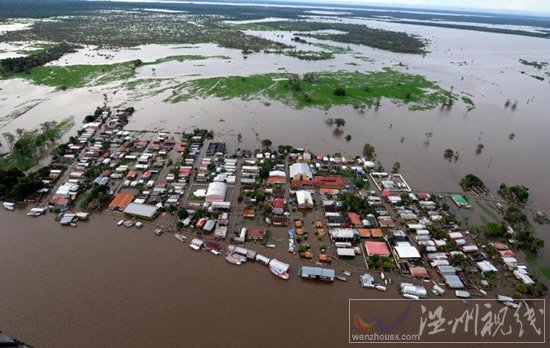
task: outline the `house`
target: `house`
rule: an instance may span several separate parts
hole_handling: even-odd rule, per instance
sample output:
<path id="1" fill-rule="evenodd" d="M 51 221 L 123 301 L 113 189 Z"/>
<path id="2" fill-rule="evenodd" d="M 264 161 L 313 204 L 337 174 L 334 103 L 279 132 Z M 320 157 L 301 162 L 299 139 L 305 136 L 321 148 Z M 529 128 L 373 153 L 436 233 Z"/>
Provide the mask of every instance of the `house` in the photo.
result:
<path id="1" fill-rule="evenodd" d="M 252 241 L 259 240 L 263 240 L 265 236 L 265 230 L 261 228 L 249 228 L 247 233 L 246 238 L 248 240 L 254 240 Z"/>
<path id="2" fill-rule="evenodd" d="M 313 175 L 308 165 L 304 163 L 293 163 L 289 168 L 289 176 L 292 181 L 310 181 L 313 179 Z"/>
<path id="3" fill-rule="evenodd" d="M 109 205 L 109 209 L 112 210 L 124 210 L 128 205 L 128 204 L 132 202 L 134 198 L 134 195 L 129 193 L 117 193 Z"/>
<path id="4" fill-rule="evenodd" d="M 276 185 L 285 184 L 287 180 L 286 177 L 286 173 L 283 171 L 278 170 L 274 170 L 269 172 L 269 176 L 267 180 L 267 184 L 270 185 Z"/>
<path id="5" fill-rule="evenodd" d="M 368 256 L 372 256 L 376 255 L 384 257 L 386 257 L 390 256 L 390 252 L 386 242 L 370 241 L 365 241 L 364 245 Z"/>
<path id="6" fill-rule="evenodd" d="M 360 216 L 356 213 L 352 212 L 348 212 L 347 214 L 351 224 L 354 227 L 360 227 L 362 224 Z"/>
<path id="7" fill-rule="evenodd" d="M 300 191 L 296 191 L 296 194 L 298 203 L 298 207 L 303 209 L 308 208 L 313 208 L 313 199 L 311 194 L 309 191 L 301 190 Z"/>

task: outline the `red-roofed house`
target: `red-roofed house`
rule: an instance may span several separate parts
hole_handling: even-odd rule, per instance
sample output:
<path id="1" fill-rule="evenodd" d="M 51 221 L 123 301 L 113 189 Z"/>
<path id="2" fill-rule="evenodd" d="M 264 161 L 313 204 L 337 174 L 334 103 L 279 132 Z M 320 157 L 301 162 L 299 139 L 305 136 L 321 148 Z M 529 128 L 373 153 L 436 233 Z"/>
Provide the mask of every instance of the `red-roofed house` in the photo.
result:
<path id="1" fill-rule="evenodd" d="M 388 247 L 386 243 L 385 242 L 371 241 L 365 241 L 365 247 L 368 256 L 378 255 L 379 256 L 386 257 L 390 256 L 390 252 Z"/>
<path id="2" fill-rule="evenodd" d="M 361 226 L 362 224 L 360 216 L 356 213 L 352 212 L 348 212 L 347 214 L 352 226 L 357 227 Z"/>

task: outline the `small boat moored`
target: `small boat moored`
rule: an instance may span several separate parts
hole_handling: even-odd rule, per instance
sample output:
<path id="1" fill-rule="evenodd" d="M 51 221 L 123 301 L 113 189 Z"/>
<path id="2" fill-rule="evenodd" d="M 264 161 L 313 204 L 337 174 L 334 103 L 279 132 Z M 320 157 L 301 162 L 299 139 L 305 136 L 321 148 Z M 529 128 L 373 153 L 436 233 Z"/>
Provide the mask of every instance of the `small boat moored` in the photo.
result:
<path id="1" fill-rule="evenodd" d="M 178 233 L 174 234 L 174 237 L 180 241 L 184 243 L 187 239 L 187 237 L 181 234 L 176 234 Z"/>
<path id="2" fill-rule="evenodd" d="M 241 263 L 242 263 L 240 259 L 236 257 L 232 254 L 228 254 L 225 258 L 225 262 L 226 261 L 231 264 L 237 265 L 241 265 Z"/>
<path id="3" fill-rule="evenodd" d="M 157 236 L 159 236 L 163 234 L 165 232 L 161 229 L 155 229 L 153 233 Z"/>
<path id="4" fill-rule="evenodd" d="M 200 240 L 202 239 L 195 238 L 190 242 L 189 246 L 194 250 L 199 251 L 204 245 L 204 241 Z"/>
<path id="5" fill-rule="evenodd" d="M 334 278 L 340 281 L 346 282 L 347 281 L 347 277 L 343 276 L 337 276 Z"/>
<path id="6" fill-rule="evenodd" d="M 122 226 L 124 222 L 124 220 L 120 220 L 117 222 L 117 226 Z"/>
<path id="7" fill-rule="evenodd" d="M 8 210 L 9 211 L 14 211 L 16 207 L 15 204 L 16 203 L 7 202 L 3 202 L 3 205 L 4 209 Z"/>

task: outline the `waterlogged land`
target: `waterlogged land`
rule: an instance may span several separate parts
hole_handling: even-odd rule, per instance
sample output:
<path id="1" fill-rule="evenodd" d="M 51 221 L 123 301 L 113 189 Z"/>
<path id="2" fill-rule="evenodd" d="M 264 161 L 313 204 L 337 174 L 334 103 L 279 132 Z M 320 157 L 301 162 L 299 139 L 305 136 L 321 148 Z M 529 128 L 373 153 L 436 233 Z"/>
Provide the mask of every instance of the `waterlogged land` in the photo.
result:
<path id="1" fill-rule="evenodd" d="M 5 78 L 22 78 L 30 80 L 34 83 L 40 85 L 44 85 L 64 89 L 88 86 L 97 86 L 106 84 L 115 81 L 127 80 L 135 77 L 136 68 L 147 65 L 154 65 L 171 61 L 181 62 L 188 61 L 212 59 L 229 59 L 229 57 L 222 56 L 182 55 L 169 56 L 148 62 L 144 62 L 137 60 L 119 63 L 99 65 L 80 65 L 58 66 L 46 66 L 36 67 L 24 72 L 9 75 Z"/>
<path id="2" fill-rule="evenodd" d="M 383 97 L 398 103 L 406 104 L 410 110 L 422 110 L 434 108 L 439 105 L 457 100 L 457 95 L 440 87 L 434 82 L 430 81 L 419 75 L 409 74 L 390 69 L 368 73 L 339 71 L 335 72 L 310 73 L 299 76 L 295 74 L 281 73 L 273 73 L 249 76 L 235 76 L 216 78 L 199 79 L 185 82 L 175 88 L 169 102 L 179 102 L 198 97 L 202 98 L 213 97 L 224 99 L 240 98 L 244 100 L 261 99 L 275 100 L 298 109 L 313 107 L 328 109 L 335 105 L 376 106 Z"/>
<path id="3" fill-rule="evenodd" d="M 350 44 L 357 44 L 390 51 L 404 53 L 422 54 L 426 52 L 426 40 L 414 35 L 406 33 L 372 28 L 364 25 L 343 23 L 327 22 L 301 21 L 281 21 L 277 22 L 236 24 L 235 27 L 240 29 L 298 31 L 301 36 Z"/>

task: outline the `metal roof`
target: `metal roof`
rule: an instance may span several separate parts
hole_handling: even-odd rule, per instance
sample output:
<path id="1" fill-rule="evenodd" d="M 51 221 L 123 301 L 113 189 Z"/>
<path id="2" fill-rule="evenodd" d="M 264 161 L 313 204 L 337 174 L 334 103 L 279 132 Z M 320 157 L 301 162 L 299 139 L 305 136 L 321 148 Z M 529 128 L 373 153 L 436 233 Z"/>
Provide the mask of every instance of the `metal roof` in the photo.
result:
<path id="1" fill-rule="evenodd" d="M 124 209 L 124 213 L 130 215 L 147 218 L 149 219 L 153 218 L 156 214 L 158 210 L 157 206 L 144 204 L 135 203 L 131 203 L 127 205 L 128 206 Z"/>

